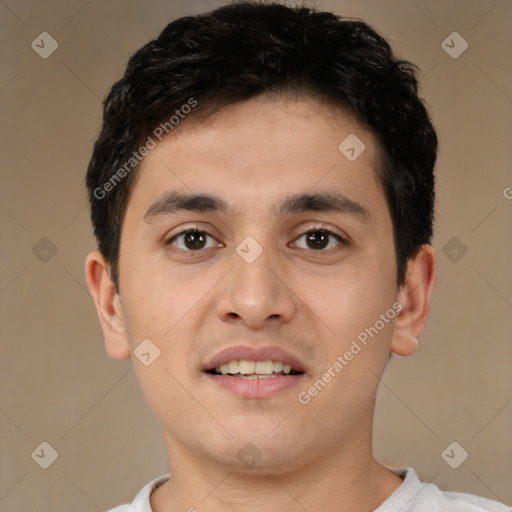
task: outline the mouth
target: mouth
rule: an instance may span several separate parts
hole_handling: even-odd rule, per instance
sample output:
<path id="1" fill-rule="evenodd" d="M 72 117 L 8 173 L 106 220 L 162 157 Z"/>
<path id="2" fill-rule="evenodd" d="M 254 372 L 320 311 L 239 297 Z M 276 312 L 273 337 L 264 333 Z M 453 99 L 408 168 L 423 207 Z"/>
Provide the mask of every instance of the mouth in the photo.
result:
<path id="1" fill-rule="evenodd" d="M 205 371 L 212 375 L 225 375 L 236 378 L 249 379 L 264 379 L 275 378 L 281 376 L 290 376 L 303 374 L 304 372 L 295 369 L 290 365 L 281 361 L 274 361 L 270 360 L 260 361 L 238 360 L 233 360 Z"/>
<path id="2" fill-rule="evenodd" d="M 283 392 L 297 385 L 304 377 L 306 373 L 305 367 L 300 360 L 288 353 L 276 347 L 257 348 L 245 346 L 238 346 L 229 348 L 221 351 L 206 364 L 202 371 L 211 383 L 223 390 L 243 398 L 267 398 Z"/>

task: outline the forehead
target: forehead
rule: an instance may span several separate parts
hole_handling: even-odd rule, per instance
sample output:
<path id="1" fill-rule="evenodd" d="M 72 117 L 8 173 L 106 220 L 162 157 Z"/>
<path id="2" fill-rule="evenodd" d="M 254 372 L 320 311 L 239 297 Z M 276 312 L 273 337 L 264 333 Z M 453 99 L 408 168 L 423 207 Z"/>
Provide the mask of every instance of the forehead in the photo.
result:
<path id="1" fill-rule="evenodd" d="M 356 135 L 366 146 L 362 160 L 373 165 L 378 163 L 378 141 L 371 129 L 361 123 L 354 114 L 343 108 L 313 97 L 296 98 L 288 96 L 269 97 L 268 95 L 261 95 L 248 101 L 238 102 L 224 108 L 203 120 L 193 116 L 189 119 L 185 118 L 175 135 L 172 133 L 163 141 L 161 150 L 165 151 L 165 145 L 172 145 L 176 149 L 194 146 L 194 153 L 198 156 L 204 153 L 217 157 L 222 157 L 231 162 L 238 162 L 242 165 L 253 162 L 272 163 L 278 160 L 300 159 L 309 162 L 318 162 L 318 153 L 324 153 L 325 157 L 340 155 L 339 144 L 350 135 Z"/>
<path id="2" fill-rule="evenodd" d="M 343 192 L 347 197 L 368 194 L 370 189 L 378 193 L 377 172 L 380 152 L 377 140 L 373 133 L 347 112 L 312 98 L 299 99 L 258 97 L 252 100 L 233 104 L 204 120 L 185 119 L 181 127 L 158 143 L 141 162 L 130 198 L 146 205 L 174 189 L 212 193 L 234 203 L 241 198 L 254 206 L 263 206 L 265 200 L 275 202 L 285 194 L 314 192 L 316 188 Z M 347 142 L 358 151 L 364 149 L 355 160 L 347 159 Z"/>

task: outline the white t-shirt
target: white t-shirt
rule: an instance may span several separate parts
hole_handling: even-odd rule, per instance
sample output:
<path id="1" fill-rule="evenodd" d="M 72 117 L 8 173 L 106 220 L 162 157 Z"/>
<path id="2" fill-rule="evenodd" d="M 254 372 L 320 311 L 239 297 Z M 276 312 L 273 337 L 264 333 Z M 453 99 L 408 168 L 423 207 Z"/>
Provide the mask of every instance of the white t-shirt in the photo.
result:
<path id="1" fill-rule="evenodd" d="M 512 508 L 499 502 L 466 493 L 446 492 L 441 491 L 436 485 L 421 483 L 412 467 L 401 467 L 399 468 L 387 468 L 405 479 L 400 487 L 379 506 L 374 512 L 512 512 Z M 150 503 L 150 495 L 155 488 L 169 480 L 170 474 L 159 477 L 146 484 L 139 492 L 132 503 L 121 505 L 106 512 L 153 512 Z"/>

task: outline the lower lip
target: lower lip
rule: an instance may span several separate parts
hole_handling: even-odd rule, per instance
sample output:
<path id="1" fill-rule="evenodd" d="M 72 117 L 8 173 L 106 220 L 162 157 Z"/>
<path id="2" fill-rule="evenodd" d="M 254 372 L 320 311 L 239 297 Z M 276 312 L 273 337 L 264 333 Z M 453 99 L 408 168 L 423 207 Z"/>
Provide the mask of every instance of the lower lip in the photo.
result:
<path id="1" fill-rule="evenodd" d="M 239 377 L 231 377 L 227 375 L 217 375 L 206 373 L 204 374 L 216 385 L 242 398 L 252 398 L 256 399 L 272 397 L 297 385 L 304 376 L 304 374 L 282 376 L 278 376 L 271 378 L 261 378 L 247 379 Z"/>

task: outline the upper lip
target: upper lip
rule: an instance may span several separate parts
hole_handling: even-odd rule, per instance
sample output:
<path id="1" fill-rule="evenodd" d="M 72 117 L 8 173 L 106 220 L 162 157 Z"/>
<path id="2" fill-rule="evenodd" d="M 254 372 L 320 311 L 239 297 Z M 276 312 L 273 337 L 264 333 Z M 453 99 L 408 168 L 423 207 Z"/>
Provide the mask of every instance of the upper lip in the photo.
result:
<path id="1" fill-rule="evenodd" d="M 207 371 L 234 360 L 260 361 L 278 361 L 289 365 L 298 372 L 305 372 L 305 365 L 296 357 L 282 349 L 275 346 L 269 346 L 257 348 L 244 345 L 239 345 L 226 348 L 215 354 L 206 364 L 202 371 Z"/>

